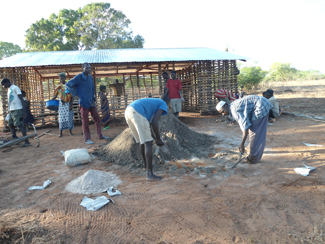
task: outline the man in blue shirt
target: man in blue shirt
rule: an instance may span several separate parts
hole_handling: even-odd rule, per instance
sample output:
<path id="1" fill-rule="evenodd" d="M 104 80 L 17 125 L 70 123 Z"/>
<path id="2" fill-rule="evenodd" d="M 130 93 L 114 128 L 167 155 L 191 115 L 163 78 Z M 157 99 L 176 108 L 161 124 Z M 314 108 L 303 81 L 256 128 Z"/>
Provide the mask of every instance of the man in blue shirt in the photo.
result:
<path id="1" fill-rule="evenodd" d="M 131 103 L 126 109 L 125 114 L 125 118 L 128 125 L 137 143 L 140 143 L 140 151 L 142 158 L 144 162 L 144 166 L 147 170 L 147 180 L 159 180 L 163 177 L 153 174 L 152 167 L 152 142 L 154 139 L 159 147 L 165 145 L 161 139 L 158 126 L 158 122 L 161 116 L 167 114 L 168 110 L 166 102 L 160 99 L 154 98 L 142 98 Z"/>
<path id="2" fill-rule="evenodd" d="M 100 117 L 96 108 L 96 104 L 95 89 L 93 79 L 90 74 L 91 68 L 90 64 L 84 63 L 82 66 L 83 73 L 77 75 L 66 83 L 66 87 L 73 96 L 79 95 L 79 103 L 82 120 L 83 135 L 85 143 L 90 144 L 95 143 L 91 141 L 91 136 L 89 128 L 89 121 L 88 117 L 89 111 L 93 118 L 96 126 L 98 138 L 101 139 L 108 139 L 110 138 L 102 135 L 101 126 L 101 122 Z"/>
<path id="3" fill-rule="evenodd" d="M 239 150 L 243 155 L 245 151 L 245 142 L 249 134 L 250 147 L 250 151 L 248 156 L 246 159 L 247 162 L 253 164 L 258 163 L 261 159 L 264 151 L 266 139 L 267 127 L 270 109 L 274 106 L 265 98 L 260 96 L 251 95 L 237 100 L 228 105 L 225 101 L 220 101 L 217 105 L 218 112 L 224 115 L 230 115 L 233 119 L 237 121 L 243 133 L 242 141 L 239 147 Z"/>

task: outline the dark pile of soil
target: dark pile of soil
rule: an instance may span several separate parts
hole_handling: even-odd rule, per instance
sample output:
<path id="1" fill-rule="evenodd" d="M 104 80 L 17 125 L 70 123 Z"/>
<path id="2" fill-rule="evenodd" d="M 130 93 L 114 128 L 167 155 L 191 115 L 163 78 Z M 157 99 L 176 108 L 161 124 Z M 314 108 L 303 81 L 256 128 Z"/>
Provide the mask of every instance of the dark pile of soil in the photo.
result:
<path id="1" fill-rule="evenodd" d="M 218 143 L 217 138 L 215 137 L 193 131 L 175 117 L 170 110 L 166 116 L 162 116 L 159 122 L 159 127 L 161 136 L 165 144 L 163 147 L 159 147 L 155 144 L 153 144 L 153 162 L 155 170 L 159 170 L 163 166 L 158 166 L 168 161 L 173 161 L 181 159 L 190 159 L 194 157 L 201 158 L 207 158 L 209 153 L 213 150 L 213 145 Z M 94 154 L 104 161 L 112 162 L 123 166 L 128 165 L 139 167 L 143 164 L 139 148 L 139 144 L 135 143 L 131 130 L 127 128 L 111 142 L 107 145 L 101 146 L 94 151 Z"/>

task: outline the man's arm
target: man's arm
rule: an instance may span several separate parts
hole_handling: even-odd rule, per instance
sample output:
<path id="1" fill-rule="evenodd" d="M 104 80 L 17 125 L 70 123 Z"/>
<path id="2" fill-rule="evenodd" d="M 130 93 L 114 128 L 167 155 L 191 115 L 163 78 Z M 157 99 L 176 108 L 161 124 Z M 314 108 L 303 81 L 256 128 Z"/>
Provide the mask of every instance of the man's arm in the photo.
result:
<path id="1" fill-rule="evenodd" d="M 242 141 L 239 147 L 239 150 L 243 155 L 245 151 L 245 142 L 247 138 L 248 134 L 248 129 L 245 129 L 244 132 L 243 130 Z"/>
<path id="2" fill-rule="evenodd" d="M 277 118 L 280 116 L 279 104 L 278 101 L 276 101 L 271 105 L 273 105 L 272 112 L 273 110 L 273 115 L 276 119 Z"/>
<path id="3" fill-rule="evenodd" d="M 178 91 L 182 101 L 184 102 L 185 101 L 182 95 L 182 84 L 180 80 L 177 81 L 179 81 L 178 86 Z"/>
<path id="4" fill-rule="evenodd" d="M 185 100 L 182 95 L 182 90 L 179 90 L 179 93 L 182 100 L 184 103 Z"/>
<path id="5" fill-rule="evenodd" d="M 96 102 L 97 100 L 95 92 L 95 88 L 92 76 L 90 76 L 92 83 L 92 88 L 93 100 L 92 107 L 96 107 Z"/>
<path id="6" fill-rule="evenodd" d="M 75 87 L 80 81 L 78 74 L 77 76 L 76 76 L 70 80 L 65 84 L 72 96 L 77 96 L 77 93 Z"/>
<path id="7" fill-rule="evenodd" d="M 163 146 L 164 145 L 163 141 L 162 141 L 160 136 L 158 122 L 161 116 L 164 111 L 162 109 L 158 109 L 155 115 L 151 124 L 153 131 L 155 135 L 154 139 L 156 140 L 156 144 L 159 146 Z"/>

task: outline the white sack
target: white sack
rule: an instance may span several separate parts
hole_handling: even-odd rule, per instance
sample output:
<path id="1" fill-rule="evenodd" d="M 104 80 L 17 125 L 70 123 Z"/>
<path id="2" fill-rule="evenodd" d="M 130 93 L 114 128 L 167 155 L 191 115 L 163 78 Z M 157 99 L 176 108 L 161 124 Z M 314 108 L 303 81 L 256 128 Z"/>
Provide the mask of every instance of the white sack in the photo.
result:
<path id="1" fill-rule="evenodd" d="M 85 163 L 91 162 L 91 157 L 89 154 L 87 149 L 72 149 L 64 152 L 65 163 L 66 165 L 71 167 L 76 166 L 83 164 L 87 164 Z"/>

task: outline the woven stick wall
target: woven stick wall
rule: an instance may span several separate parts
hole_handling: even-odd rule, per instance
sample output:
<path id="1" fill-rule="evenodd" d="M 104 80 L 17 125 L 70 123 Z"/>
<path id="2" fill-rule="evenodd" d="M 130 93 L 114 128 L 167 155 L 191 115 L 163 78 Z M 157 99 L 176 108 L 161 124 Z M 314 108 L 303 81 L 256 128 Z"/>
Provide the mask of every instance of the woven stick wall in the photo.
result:
<path id="1" fill-rule="evenodd" d="M 185 100 L 182 110 L 185 111 L 198 112 L 202 114 L 209 113 L 215 110 L 217 99 L 213 96 L 216 89 L 224 88 L 236 93 L 237 89 L 237 69 L 235 60 L 219 60 L 217 61 L 203 61 L 195 62 L 182 69 L 177 69 L 177 76 L 182 82 L 183 96 Z M 45 108 L 45 102 L 49 100 L 53 97 L 55 88 L 59 83 L 59 77 L 43 78 L 42 75 L 45 71 L 43 70 L 39 71 L 35 68 L 31 67 L 22 67 L 20 68 L 8 68 L 0 69 L 0 79 L 5 78 L 9 78 L 11 82 L 19 87 L 26 92 L 26 98 L 30 101 L 31 105 L 30 109 L 36 120 L 35 125 L 39 127 L 58 125 L 58 113 Z M 126 107 L 135 100 L 146 97 L 151 93 L 152 97 L 160 97 L 163 91 L 163 81 L 159 77 L 165 71 L 172 71 L 175 67 L 175 63 L 171 62 L 166 64 L 156 64 L 159 68 L 159 72 L 149 73 L 142 75 L 138 73 L 126 74 L 122 76 L 114 76 L 125 83 L 124 93 L 120 96 L 115 96 L 112 90 L 108 88 L 107 99 L 108 97 L 111 113 L 111 117 L 116 118 L 124 117 L 124 112 Z M 0 117 L 1 123 L 5 128 L 7 125 L 4 119 L 7 113 L 7 100 L 6 89 L 1 89 L 3 113 Z M 68 68 L 66 66 L 55 68 L 55 72 L 59 73 L 64 71 L 68 74 L 67 81 L 75 76 L 69 72 L 81 72 L 80 67 L 72 67 Z M 76 97 L 73 108 L 75 113 L 74 119 L 76 123 L 81 121 L 77 98 Z M 100 85 L 96 83 L 96 74 L 94 71 L 93 75 L 96 85 L 96 96 Z M 96 107 L 100 112 L 100 103 Z M 107 66 L 108 71 L 113 68 Z"/>
<path id="2" fill-rule="evenodd" d="M 238 89 L 237 84 L 237 73 L 236 61 L 220 60 L 222 61 L 201 61 L 192 66 L 188 69 L 182 72 L 178 73 L 178 77 L 182 80 L 183 95 L 186 103 L 183 103 L 183 111 L 187 111 L 200 112 L 201 114 L 208 113 L 215 111 L 215 107 L 218 101 L 214 96 L 214 91 L 222 88 L 227 89 L 235 93 Z"/>

